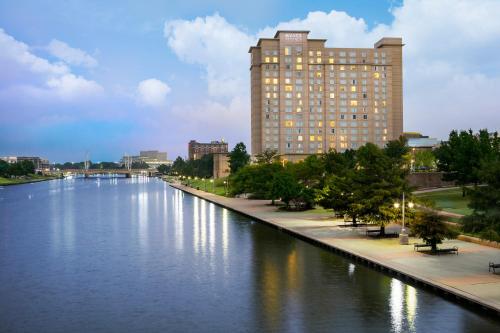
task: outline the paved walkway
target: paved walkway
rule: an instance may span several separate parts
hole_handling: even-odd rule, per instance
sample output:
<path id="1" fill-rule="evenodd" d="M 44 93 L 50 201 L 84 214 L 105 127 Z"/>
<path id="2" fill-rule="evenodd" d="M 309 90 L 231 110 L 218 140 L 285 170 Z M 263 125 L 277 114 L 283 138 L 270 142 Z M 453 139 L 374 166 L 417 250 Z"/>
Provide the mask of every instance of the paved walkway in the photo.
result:
<path id="1" fill-rule="evenodd" d="M 459 255 L 449 254 L 437 256 L 414 251 L 412 245 L 403 246 L 398 243 L 398 239 L 371 239 L 365 236 L 365 228 L 342 227 L 344 222 L 326 215 L 306 212 L 285 212 L 279 211 L 266 200 L 251 200 L 236 198 L 227 198 L 176 184 L 172 186 L 210 201 L 302 236 L 355 255 L 397 272 L 404 274 L 429 285 L 434 286 L 484 306 L 500 314 L 500 274 L 495 275 L 488 272 L 488 262 L 500 263 L 500 249 L 498 249 L 458 240 L 445 241 L 441 246 L 445 247 L 454 246 L 459 247 Z M 396 225 L 388 226 L 387 231 L 398 231 L 400 227 Z M 410 245 L 422 240 L 410 238 Z"/>

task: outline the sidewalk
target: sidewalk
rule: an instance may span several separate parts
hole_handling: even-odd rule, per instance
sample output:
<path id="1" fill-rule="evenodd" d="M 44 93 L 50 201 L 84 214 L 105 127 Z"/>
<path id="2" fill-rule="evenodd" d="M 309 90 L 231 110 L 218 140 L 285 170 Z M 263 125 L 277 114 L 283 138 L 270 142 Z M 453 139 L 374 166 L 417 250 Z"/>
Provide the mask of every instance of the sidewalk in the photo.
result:
<path id="1" fill-rule="evenodd" d="M 460 250 L 458 255 L 451 254 L 436 256 L 415 252 L 412 245 L 400 245 L 398 239 L 370 239 L 365 236 L 365 228 L 361 227 L 356 228 L 342 227 L 343 221 L 325 216 L 306 212 L 283 212 L 270 205 L 268 200 L 251 200 L 236 198 L 228 198 L 197 190 L 178 184 L 171 184 L 171 186 L 243 214 L 262 221 L 301 237 L 353 255 L 396 273 L 405 275 L 413 279 L 485 307 L 500 315 L 500 274 L 495 275 L 488 272 L 488 262 L 500 263 L 500 249 L 493 248 L 458 240 L 444 241 L 443 247 L 457 246 Z M 399 229 L 398 225 L 387 227 L 388 231 Z M 410 239 L 410 244 L 422 241 L 416 239 Z"/>

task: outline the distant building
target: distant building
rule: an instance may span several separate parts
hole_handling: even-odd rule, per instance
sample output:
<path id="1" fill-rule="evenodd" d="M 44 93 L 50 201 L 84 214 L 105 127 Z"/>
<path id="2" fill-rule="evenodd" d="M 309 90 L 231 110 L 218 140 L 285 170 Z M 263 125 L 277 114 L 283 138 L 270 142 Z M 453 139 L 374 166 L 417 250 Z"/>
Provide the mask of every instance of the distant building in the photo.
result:
<path id="1" fill-rule="evenodd" d="M 161 152 L 157 150 L 149 150 L 147 151 L 140 151 L 140 156 L 123 156 L 120 162 L 123 164 L 127 165 L 127 163 L 142 162 L 148 164 L 149 168 L 155 169 L 159 166 L 163 164 L 172 166 L 173 162 L 167 159 L 167 152 Z"/>
<path id="2" fill-rule="evenodd" d="M 28 161 L 32 162 L 37 170 L 49 170 L 51 167 L 49 160 L 38 157 L 16 156 L 18 157 L 10 156 L 8 157 L 0 157 L 0 159 L 7 162 L 8 163 L 15 163 L 24 161 Z"/>
<path id="3" fill-rule="evenodd" d="M 407 140 L 407 145 L 414 150 L 431 150 L 440 146 L 440 141 L 436 138 L 430 138 L 429 136 L 425 136 L 418 132 L 406 132 L 402 134 Z"/>
<path id="4" fill-rule="evenodd" d="M 224 142 L 224 140 L 218 141 L 212 141 L 209 143 L 200 143 L 194 140 L 191 140 L 188 145 L 188 155 L 190 160 L 194 160 L 199 159 L 203 156 L 207 154 L 224 153 L 228 153 L 228 143 Z"/>
<path id="5" fill-rule="evenodd" d="M 213 178 L 216 179 L 226 177 L 230 175 L 229 157 L 227 153 L 214 153 L 213 156 Z"/>
<path id="6" fill-rule="evenodd" d="M 148 151 L 140 151 L 140 158 L 150 159 L 154 159 L 162 161 L 166 161 L 167 159 L 167 154 L 166 152 L 162 152 L 155 150 L 152 150 Z"/>

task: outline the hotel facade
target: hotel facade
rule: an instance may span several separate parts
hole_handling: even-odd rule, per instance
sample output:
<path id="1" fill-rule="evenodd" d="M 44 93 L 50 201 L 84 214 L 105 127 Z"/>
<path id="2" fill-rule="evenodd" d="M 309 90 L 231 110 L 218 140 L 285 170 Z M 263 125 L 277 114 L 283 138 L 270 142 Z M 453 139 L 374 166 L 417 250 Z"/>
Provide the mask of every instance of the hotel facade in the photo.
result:
<path id="1" fill-rule="evenodd" d="M 252 156 L 267 150 L 276 150 L 286 160 L 299 160 L 310 154 L 320 154 L 332 149 L 339 151 L 357 148 L 370 141 L 382 147 L 390 140 L 397 139 L 403 132 L 402 59 L 402 38 L 383 38 L 374 44 L 374 48 L 325 48 L 326 39 L 308 39 L 308 31 L 278 31 L 273 38 L 260 38 L 256 46 L 250 47 L 251 61 L 251 144 Z"/>

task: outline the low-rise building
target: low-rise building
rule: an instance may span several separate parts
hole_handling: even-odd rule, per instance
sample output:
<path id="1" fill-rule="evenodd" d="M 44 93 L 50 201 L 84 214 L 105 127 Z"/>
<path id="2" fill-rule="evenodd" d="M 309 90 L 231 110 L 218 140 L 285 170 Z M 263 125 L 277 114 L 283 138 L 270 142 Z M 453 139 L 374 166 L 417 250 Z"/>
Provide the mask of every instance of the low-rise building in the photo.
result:
<path id="1" fill-rule="evenodd" d="M 228 153 L 228 143 L 224 142 L 224 140 L 218 141 L 212 141 L 209 143 L 200 143 L 195 140 L 191 140 L 188 144 L 188 155 L 190 160 L 194 160 L 199 159 L 205 155 L 209 154 L 222 153 Z"/>
<path id="2" fill-rule="evenodd" d="M 49 170 L 51 167 L 49 160 L 36 156 L 8 156 L 6 157 L 0 157 L 0 159 L 7 162 L 8 163 L 15 163 L 25 161 L 29 161 L 33 163 L 35 167 L 35 169 L 40 171 L 43 170 Z"/>

